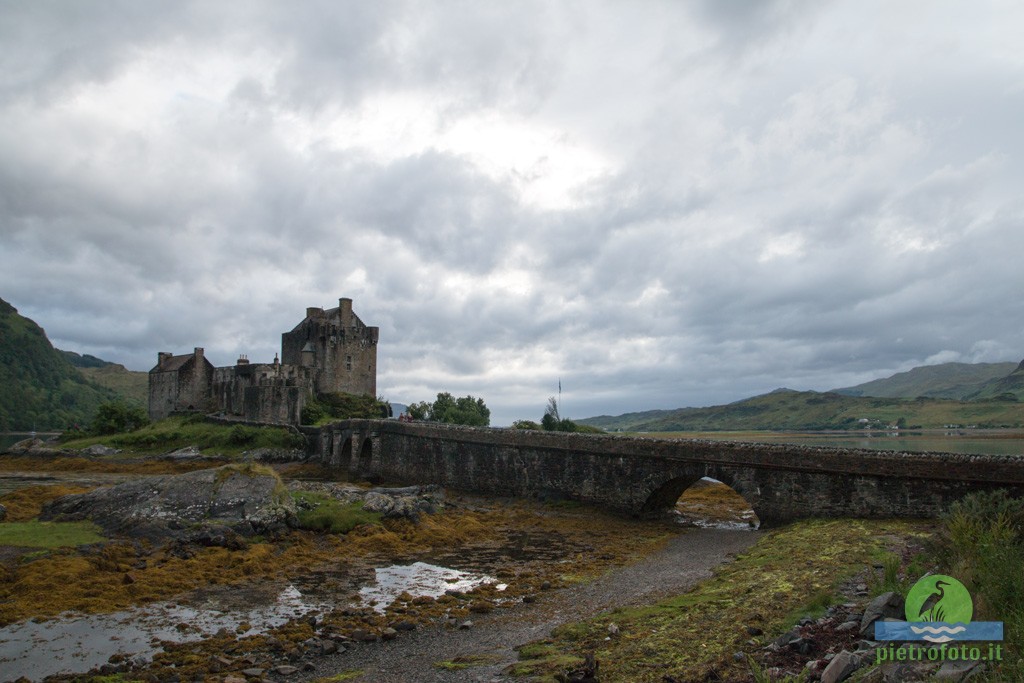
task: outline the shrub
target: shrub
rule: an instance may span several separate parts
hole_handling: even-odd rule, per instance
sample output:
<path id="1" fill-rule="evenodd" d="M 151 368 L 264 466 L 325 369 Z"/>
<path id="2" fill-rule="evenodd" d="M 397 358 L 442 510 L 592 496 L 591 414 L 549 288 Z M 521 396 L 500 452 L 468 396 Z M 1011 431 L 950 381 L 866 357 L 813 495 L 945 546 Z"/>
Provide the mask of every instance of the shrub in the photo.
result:
<path id="1" fill-rule="evenodd" d="M 344 505 L 334 499 L 324 495 L 308 492 L 294 492 L 293 496 L 299 509 L 298 516 L 298 524 L 300 528 L 317 531 L 344 534 L 361 525 L 379 523 L 382 518 L 380 514 L 364 510 L 361 501 Z"/>
<path id="2" fill-rule="evenodd" d="M 242 425 L 236 425 L 231 428 L 228 438 L 229 443 L 233 445 L 243 446 L 251 444 L 256 441 L 259 431 L 255 428 Z"/>
<path id="3" fill-rule="evenodd" d="M 139 407 L 131 406 L 124 402 L 116 401 L 100 405 L 93 421 L 91 431 L 97 435 L 105 435 L 134 431 L 150 423 L 146 411 Z"/>
<path id="4" fill-rule="evenodd" d="M 328 419 L 340 420 L 345 419 L 382 419 L 390 416 L 390 406 L 381 398 L 375 398 L 369 395 L 358 395 L 341 392 L 320 394 L 314 399 L 308 400 L 302 412 L 301 418 L 302 424 L 316 424 Z"/>
<path id="5" fill-rule="evenodd" d="M 972 493 L 955 503 L 942 518 L 942 527 L 933 541 L 933 552 L 943 571 L 963 582 L 970 591 L 975 602 L 975 619 L 1003 620 L 1007 649 L 1013 654 L 1003 660 L 1001 672 L 1008 674 L 1024 674 L 1021 658 L 1024 653 L 1024 574 L 1020 571 L 1024 563 L 1024 500 L 1012 498 L 1004 490 Z"/>

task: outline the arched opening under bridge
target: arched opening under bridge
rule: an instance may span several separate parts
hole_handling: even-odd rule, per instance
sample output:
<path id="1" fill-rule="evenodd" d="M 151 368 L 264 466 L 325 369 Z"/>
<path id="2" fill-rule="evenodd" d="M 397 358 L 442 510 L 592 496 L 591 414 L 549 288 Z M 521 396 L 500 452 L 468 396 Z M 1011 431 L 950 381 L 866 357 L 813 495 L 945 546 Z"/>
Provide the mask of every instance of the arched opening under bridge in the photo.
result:
<path id="1" fill-rule="evenodd" d="M 749 502 L 727 483 L 710 477 L 690 476 L 680 476 L 668 481 L 652 493 L 644 507 L 645 514 L 654 515 L 665 513 L 672 515 L 680 524 L 704 528 L 747 529 L 758 529 L 761 521 Z"/>

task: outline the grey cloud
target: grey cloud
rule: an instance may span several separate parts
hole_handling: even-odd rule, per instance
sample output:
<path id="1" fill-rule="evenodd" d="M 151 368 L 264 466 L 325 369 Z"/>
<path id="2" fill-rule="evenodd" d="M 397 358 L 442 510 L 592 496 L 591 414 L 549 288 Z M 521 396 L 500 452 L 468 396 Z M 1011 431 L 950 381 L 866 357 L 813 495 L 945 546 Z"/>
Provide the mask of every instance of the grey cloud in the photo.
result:
<path id="1" fill-rule="evenodd" d="M 1024 78 L 995 41 L 948 29 L 946 13 L 908 26 L 905 13 L 883 2 L 852 14 L 840 3 L 652 3 L 643 12 L 615 3 L 485 5 L 345 2 L 301 6 L 111 3 L 70 10 L 61 3 L 5 3 L 0 46 L 0 294 L 43 325 L 59 345 L 148 370 L 158 350 L 183 351 L 200 344 L 220 364 L 242 353 L 268 360 L 307 306 L 331 306 L 339 295 L 352 296 L 365 322 L 381 326 L 381 391 L 395 400 L 421 400 L 443 390 L 485 396 L 499 423 L 539 415 L 561 376 L 571 416 L 724 402 L 781 386 L 828 389 L 938 358 L 1009 360 L 1022 353 L 1019 253 L 1024 245 L 1019 126 Z M 471 117 L 497 118 L 553 141 L 543 163 L 504 151 L 488 170 L 437 139 Z M 428 108 L 422 138 L 380 150 L 353 145 L 344 131 L 321 129 L 336 117 L 354 121 L 394 95 Z M 586 150 L 600 167 L 571 167 L 582 175 L 562 206 L 550 207 L 524 201 L 522 183 L 558 163 L 562 143 Z M 112 88 L 122 105 L 135 100 L 117 81 L 144 66 L 182 90 L 160 93 L 144 122 L 95 99 Z M 181 81 L 198 56 L 214 60 L 215 83 Z"/>

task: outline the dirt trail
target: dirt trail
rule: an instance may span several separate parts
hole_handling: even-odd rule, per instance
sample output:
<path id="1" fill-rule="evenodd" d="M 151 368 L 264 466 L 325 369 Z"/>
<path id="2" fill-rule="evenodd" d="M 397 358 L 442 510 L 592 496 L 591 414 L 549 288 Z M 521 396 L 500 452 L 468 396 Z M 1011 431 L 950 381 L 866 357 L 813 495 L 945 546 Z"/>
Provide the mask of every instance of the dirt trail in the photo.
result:
<path id="1" fill-rule="evenodd" d="M 501 671 L 517 659 L 515 646 L 546 637 L 556 626 L 586 618 L 615 607 L 645 603 L 683 592 L 710 575 L 713 568 L 746 549 L 758 539 L 759 532 L 715 529 L 699 529 L 672 539 L 663 550 L 632 565 L 616 569 L 593 582 L 540 594 L 535 604 L 521 604 L 486 615 L 472 615 L 474 626 L 468 631 L 439 626 L 421 629 L 389 642 L 352 645 L 348 652 L 319 659 L 314 670 L 294 679 L 308 681 L 351 670 L 361 670 L 366 673 L 357 681 L 370 683 L 470 683 L 506 680 Z M 468 655 L 487 655 L 495 664 L 454 671 L 437 668 L 434 663 Z"/>

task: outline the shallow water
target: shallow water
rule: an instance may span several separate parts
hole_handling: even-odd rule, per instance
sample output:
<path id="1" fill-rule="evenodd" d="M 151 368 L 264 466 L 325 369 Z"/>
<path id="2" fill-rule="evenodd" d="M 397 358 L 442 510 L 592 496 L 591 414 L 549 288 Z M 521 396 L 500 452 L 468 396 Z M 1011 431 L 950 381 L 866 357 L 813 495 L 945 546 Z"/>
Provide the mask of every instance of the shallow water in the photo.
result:
<path id="1" fill-rule="evenodd" d="M 243 621 L 251 625 L 245 633 L 259 632 L 283 624 L 290 619 L 325 608 L 323 604 L 307 601 L 294 586 L 288 585 L 276 593 L 272 602 L 257 606 L 245 612 L 223 612 L 216 609 L 169 603 L 165 603 L 103 615 L 69 615 L 39 623 L 27 621 L 0 628 L 0 662 L 4 680 L 12 680 L 22 676 L 35 680 L 57 673 L 81 673 L 105 663 L 114 655 L 149 658 L 160 649 L 158 641 L 182 642 L 213 634 L 223 628 L 235 631 Z"/>
<path id="2" fill-rule="evenodd" d="M 382 613 L 401 593 L 408 593 L 414 597 L 424 596 L 434 598 L 439 597 L 449 590 L 465 592 L 487 583 L 494 583 L 498 580 L 483 574 L 476 574 L 422 562 L 417 562 L 407 565 L 394 565 L 376 569 L 374 582 L 361 588 L 358 593 L 363 603 Z"/>
<path id="3" fill-rule="evenodd" d="M 260 633 L 281 625 L 289 620 L 346 606 L 370 606 L 381 612 L 402 593 L 418 596 L 438 597 L 448 590 L 468 591 L 482 584 L 497 582 L 493 577 L 420 562 L 407 565 L 392 565 L 374 570 L 374 578 L 354 595 L 347 593 L 328 597 L 322 586 L 313 594 L 301 592 L 293 582 L 282 586 L 221 587 L 197 592 L 181 603 L 164 603 L 102 615 L 66 615 L 40 623 L 26 621 L 0 628 L 0 669 L 4 681 L 24 676 L 34 681 L 58 673 L 82 673 L 108 662 L 113 655 L 149 660 L 161 649 L 159 641 L 182 642 L 197 640 L 225 629 L 244 635 Z"/>

